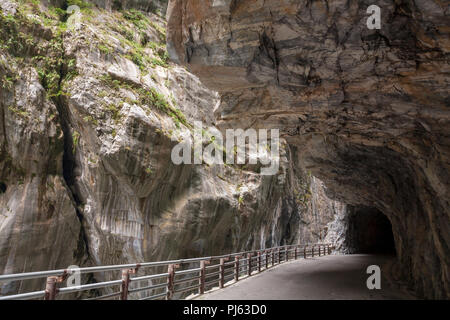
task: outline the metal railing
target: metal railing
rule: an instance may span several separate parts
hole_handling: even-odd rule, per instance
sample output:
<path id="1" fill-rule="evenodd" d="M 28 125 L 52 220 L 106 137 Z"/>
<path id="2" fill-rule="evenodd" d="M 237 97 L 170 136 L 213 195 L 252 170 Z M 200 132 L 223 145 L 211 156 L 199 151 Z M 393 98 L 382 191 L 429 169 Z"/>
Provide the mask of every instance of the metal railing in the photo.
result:
<path id="1" fill-rule="evenodd" d="M 247 251 L 225 255 L 165 261 L 91 267 L 72 269 L 64 269 L 4 275 L 0 275 L 0 283 L 7 283 L 15 281 L 23 281 L 33 279 L 46 278 L 45 290 L 2 296 L 0 296 L 0 300 L 35 299 L 53 300 L 65 294 L 82 292 L 97 289 L 107 289 L 116 288 L 112 292 L 86 299 L 86 300 L 121 299 L 119 300 L 136 299 L 143 300 L 164 299 L 169 300 L 180 294 L 194 293 L 203 294 L 209 289 L 215 287 L 224 288 L 226 282 L 233 280 L 237 282 L 244 275 L 250 276 L 255 273 L 262 272 L 285 261 L 293 260 L 330 254 L 332 248 L 330 244 L 316 244 L 312 245 L 289 245 L 265 249 Z M 73 286 L 61 287 L 60 283 L 64 282 L 68 277 L 76 272 L 80 274 L 91 274 L 108 271 L 121 271 L 121 279 Z M 138 271 L 167 266 L 167 272 L 133 277 Z M 151 285 L 137 286 L 143 281 L 150 281 Z M 176 271 L 187 265 L 188 269 Z M 191 266 L 198 263 L 197 267 Z M 134 284 L 138 285 L 133 288 Z"/>

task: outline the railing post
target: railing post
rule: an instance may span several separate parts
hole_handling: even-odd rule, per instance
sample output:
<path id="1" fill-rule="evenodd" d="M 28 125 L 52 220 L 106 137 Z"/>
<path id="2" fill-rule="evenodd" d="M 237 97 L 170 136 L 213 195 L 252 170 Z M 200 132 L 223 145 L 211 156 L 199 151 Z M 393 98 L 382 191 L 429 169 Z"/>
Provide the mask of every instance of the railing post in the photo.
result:
<path id="1" fill-rule="evenodd" d="M 319 245 L 319 258 L 321 255 L 321 245 Z"/>
<path id="2" fill-rule="evenodd" d="M 252 253 L 248 253 L 247 256 L 248 262 L 247 266 L 247 270 L 248 276 L 251 276 L 252 268 Z"/>
<path id="3" fill-rule="evenodd" d="M 235 259 L 235 275 L 234 275 L 236 283 L 239 279 L 239 256 L 236 256 Z"/>
<path id="4" fill-rule="evenodd" d="M 49 276 L 51 277 L 47 277 L 47 279 L 45 293 L 44 299 L 47 300 L 55 300 L 57 292 L 57 287 L 58 277 L 54 276 Z"/>
<path id="5" fill-rule="evenodd" d="M 315 244 L 314 246 L 313 244 L 312 249 L 312 257 L 314 257 Z"/>
<path id="6" fill-rule="evenodd" d="M 169 264 L 168 267 L 167 287 L 166 298 L 166 300 L 171 300 L 174 294 L 174 287 L 175 269 L 175 265 L 173 264 Z"/>
<path id="7" fill-rule="evenodd" d="M 282 263 L 281 262 L 281 251 L 279 247 L 278 249 L 278 264 Z"/>
<path id="8" fill-rule="evenodd" d="M 272 261 L 272 266 L 274 266 L 275 260 L 275 253 L 274 249 L 271 250 L 272 254 L 272 255 L 271 259 L 272 257 L 271 263 Z"/>
<path id="9" fill-rule="evenodd" d="M 332 254 L 331 253 L 331 246 L 329 245 L 327 245 L 328 249 L 328 255 Z"/>
<path id="10" fill-rule="evenodd" d="M 265 250 L 265 269 L 268 269 L 269 253 L 269 251 L 267 250 Z"/>
<path id="11" fill-rule="evenodd" d="M 258 268 L 258 272 L 261 272 L 261 253 L 259 250 L 257 253 L 257 260 Z"/>
<path id="12" fill-rule="evenodd" d="M 229 260 L 225 258 L 221 258 L 220 260 L 219 271 L 219 286 L 220 288 L 224 288 L 224 281 L 225 261 Z"/>
<path id="13" fill-rule="evenodd" d="M 199 287 L 199 292 L 200 294 L 204 294 L 205 286 L 206 268 L 206 261 L 202 260 L 204 261 L 200 261 L 200 270 Z"/>
<path id="14" fill-rule="evenodd" d="M 307 246 L 308 248 L 307 244 L 304 248 L 304 259 L 308 258 L 307 257 Z"/>
<path id="15" fill-rule="evenodd" d="M 127 300 L 128 298 L 128 289 L 130 281 L 130 269 L 123 269 L 122 272 L 122 280 L 121 289 L 120 300 Z"/>
<path id="16" fill-rule="evenodd" d="M 285 261 L 289 261 L 289 251 L 287 246 L 285 246 Z"/>
<path id="17" fill-rule="evenodd" d="M 298 248 L 299 247 L 295 246 L 294 255 L 294 260 L 297 260 L 298 256 Z"/>

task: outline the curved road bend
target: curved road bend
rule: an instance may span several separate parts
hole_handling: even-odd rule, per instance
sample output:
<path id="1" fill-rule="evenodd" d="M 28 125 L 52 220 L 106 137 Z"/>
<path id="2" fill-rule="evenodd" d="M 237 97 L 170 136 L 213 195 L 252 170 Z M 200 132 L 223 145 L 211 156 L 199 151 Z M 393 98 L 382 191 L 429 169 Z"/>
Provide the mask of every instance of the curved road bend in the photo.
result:
<path id="1" fill-rule="evenodd" d="M 414 299 L 414 297 L 400 290 L 389 287 L 388 283 L 383 276 L 383 265 L 391 261 L 394 257 L 360 254 L 354 255 L 335 255 L 297 260 L 281 264 L 261 273 L 253 275 L 249 278 L 242 279 L 238 283 L 230 285 L 221 290 L 216 290 L 196 298 L 196 300 L 280 300 L 320 299 Z M 367 278 L 371 275 L 366 273 L 367 266 L 376 264 L 380 266 L 382 277 L 380 290 L 369 290 L 366 285 Z"/>

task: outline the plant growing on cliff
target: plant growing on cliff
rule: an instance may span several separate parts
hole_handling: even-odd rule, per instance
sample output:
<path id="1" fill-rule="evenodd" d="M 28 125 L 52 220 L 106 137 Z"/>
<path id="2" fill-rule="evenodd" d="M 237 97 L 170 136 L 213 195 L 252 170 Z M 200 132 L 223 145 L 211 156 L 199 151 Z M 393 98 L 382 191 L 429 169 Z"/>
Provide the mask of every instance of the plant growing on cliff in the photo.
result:
<path id="1" fill-rule="evenodd" d="M 105 85 L 117 91 L 121 88 L 127 89 L 133 91 L 138 97 L 137 103 L 142 106 L 146 105 L 150 107 L 154 107 L 159 110 L 171 117 L 176 125 L 180 126 L 181 123 L 187 127 L 191 127 L 187 120 L 182 111 L 172 106 L 166 99 L 164 95 L 160 93 L 154 88 L 145 88 L 137 85 L 133 83 L 128 83 L 122 80 L 114 79 L 109 75 L 104 75 L 100 77 L 100 81 Z"/>
<path id="2" fill-rule="evenodd" d="M 240 195 L 238 199 L 238 204 L 241 205 L 244 203 L 244 199 L 243 195 Z"/>
<path id="3" fill-rule="evenodd" d="M 64 54 L 62 34 L 64 31 L 58 28 L 59 18 L 47 12 L 40 12 L 38 7 L 36 7 L 34 2 L 30 2 L 31 6 L 19 6 L 15 15 L 0 15 L 0 44 L 3 49 L 7 50 L 10 55 L 20 58 L 22 62 L 31 62 L 35 67 L 42 85 L 50 97 L 57 97 L 63 93 L 62 88 L 63 79 L 68 75 L 71 79 L 76 75 L 74 59 L 67 58 Z M 51 21 L 48 28 L 41 25 L 38 20 L 27 14 L 30 9 Z M 40 37 L 45 33 L 50 33 L 50 40 L 46 37 Z"/>
<path id="4" fill-rule="evenodd" d="M 106 106 L 106 110 L 108 110 L 112 115 L 112 119 L 117 123 L 119 122 L 122 117 L 120 113 L 123 103 L 118 105 L 114 104 L 110 104 Z"/>
<path id="5" fill-rule="evenodd" d="M 81 0 L 67 0 L 67 7 L 74 5 L 78 6 L 81 10 L 85 10 L 90 9 L 94 7 L 94 4 L 92 3 Z"/>
<path id="6" fill-rule="evenodd" d="M 80 135 L 80 133 L 76 131 L 75 130 L 72 134 L 72 151 L 74 155 L 76 153 L 76 149 L 79 143 Z"/>
<path id="7" fill-rule="evenodd" d="M 9 106 L 8 109 L 15 114 L 22 118 L 27 118 L 29 117 L 29 113 L 27 111 L 21 110 L 18 108 L 14 106 Z"/>

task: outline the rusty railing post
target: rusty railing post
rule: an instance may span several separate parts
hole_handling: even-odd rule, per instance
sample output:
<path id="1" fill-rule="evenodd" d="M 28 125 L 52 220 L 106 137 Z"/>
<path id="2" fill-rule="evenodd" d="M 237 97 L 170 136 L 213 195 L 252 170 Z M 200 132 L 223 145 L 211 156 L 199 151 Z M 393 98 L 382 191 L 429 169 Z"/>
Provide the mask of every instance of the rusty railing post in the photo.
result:
<path id="1" fill-rule="evenodd" d="M 247 272 L 248 276 L 251 276 L 252 268 L 252 253 L 248 253 L 247 256 L 248 261 L 247 266 Z"/>
<path id="2" fill-rule="evenodd" d="M 268 269 L 269 256 L 269 252 L 267 249 L 265 252 L 265 269 Z"/>
<path id="3" fill-rule="evenodd" d="M 219 272 L 219 286 L 220 288 L 224 288 L 225 274 L 224 276 L 225 268 L 225 261 L 227 261 L 230 259 L 228 258 L 222 258 L 220 259 Z"/>
<path id="4" fill-rule="evenodd" d="M 281 262 L 281 253 L 282 255 L 280 248 L 278 248 L 278 264 L 282 263 Z"/>
<path id="5" fill-rule="evenodd" d="M 321 245 L 319 245 L 319 258 L 321 255 Z"/>
<path id="6" fill-rule="evenodd" d="M 122 272 L 122 280 L 121 289 L 120 300 L 127 300 L 128 298 L 128 289 L 130 281 L 130 269 L 123 269 Z"/>
<path id="7" fill-rule="evenodd" d="M 46 300 L 55 300 L 57 292 L 58 291 L 57 288 L 58 277 L 54 276 L 49 276 L 51 277 L 47 277 L 45 293 L 44 298 Z"/>
<path id="8" fill-rule="evenodd" d="M 308 258 L 307 257 L 307 246 L 308 245 L 304 246 L 304 259 Z"/>
<path id="9" fill-rule="evenodd" d="M 285 246 L 285 261 L 289 261 L 289 250 L 287 246 Z"/>
<path id="10" fill-rule="evenodd" d="M 57 289 L 57 284 L 62 282 L 66 280 L 67 277 L 70 273 L 67 272 L 65 269 L 63 275 L 59 276 L 51 276 L 47 277 L 46 286 L 44 297 L 44 300 L 55 300 L 56 296 L 59 291 L 58 287 Z"/>
<path id="11" fill-rule="evenodd" d="M 235 272 L 234 276 L 236 283 L 239 279 L 239 256 L 236 256 L 235 259 Z"/>
<path id="12" fill-rule="evenodd" d="M 294 252 L 294 260 L 297 260 L 298 256 L 298 248 L 296 245 Z"/>
<path id="13" fill-rule="evenodd" d="M 261 272 L 261 253 L 259 250 L 257 253 L 257 258 L 258 272 Z"/>
<path id="14" fill-rule="evenodd" d="M 175 269 L 175 265 L 173 264 L 169 264 L 168 267 L 167 287 L 166 298 L 166 300 L 171 300 L 173 296 L 174 292 L 174 287 Z"/>
<path id="15" fill-rule="evenodd" d="M 220 258 L 219 267 L 219 288 L 221 288 L 221 290 L 224 286 L 224 258 Z"/>
<path id="16" fill-rule="evenodd" d="M 206 261 L 202 260 L 201 262 L 200 260 L 200 270 L 199 287 L 199 292 L 200 294 L 204 294 L 205 287 L 206 269 Z"/>
<path id="17" fill-rule="evenodd" d="M 272 254 L 271 261 L 272 266 L 274 266 L 275 258 L 275 252 L 273 248 L 271 251 Z"/>
<path id="18" fill-rule="evenodd" d="M 331 253 L 331 246 L 330 245 L 326 245 L 328 246 L 328 255 L 332 254 Z"/>

